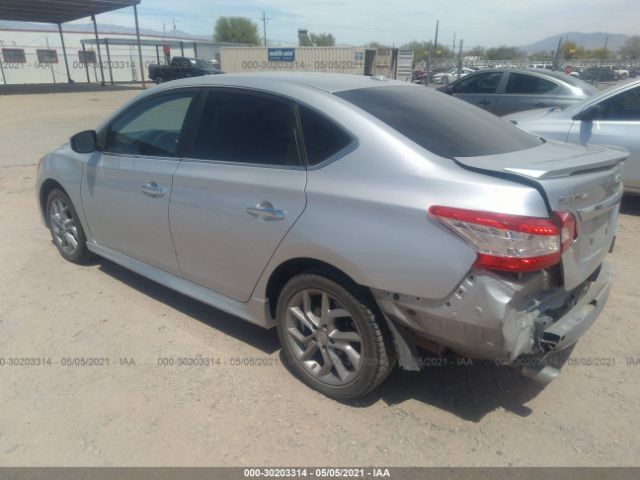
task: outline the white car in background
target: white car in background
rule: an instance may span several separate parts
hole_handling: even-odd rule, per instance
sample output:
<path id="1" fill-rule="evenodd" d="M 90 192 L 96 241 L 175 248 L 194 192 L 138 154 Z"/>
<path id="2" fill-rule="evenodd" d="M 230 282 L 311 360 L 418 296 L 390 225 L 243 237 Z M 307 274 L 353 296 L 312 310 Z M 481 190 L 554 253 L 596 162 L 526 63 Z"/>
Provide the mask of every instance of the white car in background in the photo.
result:
<path id="1" fill-rule="evenodd" d="M 454 68 L 446 72 L 435 74 L 433 77 L 433 83 L 445 84 L 449 84 L 454 80 L 461 78 L 471 73 L 475 73 L 475 70 L 468 68 L 462 68 L 459 77 L 458 74 L 458 68 Z"/>

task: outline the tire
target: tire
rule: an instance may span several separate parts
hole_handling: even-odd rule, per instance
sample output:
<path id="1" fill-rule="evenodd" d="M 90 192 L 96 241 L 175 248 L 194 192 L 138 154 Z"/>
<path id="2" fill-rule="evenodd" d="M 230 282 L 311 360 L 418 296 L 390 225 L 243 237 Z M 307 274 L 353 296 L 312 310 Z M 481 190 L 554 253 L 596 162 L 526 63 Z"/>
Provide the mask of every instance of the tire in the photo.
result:
<path id="1" fill-rule="evenodd" d="M 86 263 L 95 257 L 88 249 L 86 245 L 86 237 L 76 211 L 68 196 L 62 191 L 58 189 L 52 189 L 47 197 L 46 206 L 46 216 L 47 222 L 52 238 L 54 244 L 63 258 L 73 263 L 80 264 Z"/>
<path id="2" fill-rule="evenodd" d="M 285 361 L 290 368 L 305 384 L 331 398 L 338 400 L 351 400 L 364 396 L 385 380 L 395 366 L 395 356 L 392 337 L 382 316 L 374 301 L 368 297 L 360 287 L 330 272 L 322 271 L 310 271 L 291 278 L 284 287 L 278 299 L 276 316 L 278 333 Z M 322 315 L 324 309 L 328 314 Z"/>

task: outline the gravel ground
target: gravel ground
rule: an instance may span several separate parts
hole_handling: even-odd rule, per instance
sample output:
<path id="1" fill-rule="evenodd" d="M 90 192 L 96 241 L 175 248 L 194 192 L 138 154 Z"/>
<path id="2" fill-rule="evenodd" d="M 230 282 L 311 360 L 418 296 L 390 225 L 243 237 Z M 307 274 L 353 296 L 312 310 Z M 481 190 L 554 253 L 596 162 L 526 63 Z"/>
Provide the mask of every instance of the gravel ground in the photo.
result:
<path id="1" fill-rule="evenodd" d="M 0 194 L 6 206 L 0 210 L 0 223 L 6 227 L 0 246 L 0 372 L 0 465 L 84 466 L 325 465 L 451 466 L 466 465 L 640 465 L 637 430 L 640 414 L 639 253 L 636 242 L 640 234 L 640 200 L 625 198 L 615 252 L 609 258 L 617 267 L 617 279 L 603 314 L 574 350 L 560 377 L 543 389 L 507 369 L 487 363 L 434 367 L 420 373 L 397 372 L 380 388 L 358 403 L 344 404 L 327 399 L 302 385 L 281 364 L 276 332 L 265 331 L 171 291 L 104 260 L 82 267 L 65 262 L 57 253 L 39 219 L 34 194 L 35 166 L 16 163 L 30 163 L 74 131 L 93 127 L 105 114 L 135 92 L 0 96 L 0 144 Z M 210 360 L 210 366 L 161 366 L 158 361 L 199 355 Z M 10 358 L 42 358 L 40 366 L 8 366 Z M 98 358 L 98 366 L 64 365 L 82 357 Z M 263 361 L 266 366 L 237 366 L 252 359 Z"/>

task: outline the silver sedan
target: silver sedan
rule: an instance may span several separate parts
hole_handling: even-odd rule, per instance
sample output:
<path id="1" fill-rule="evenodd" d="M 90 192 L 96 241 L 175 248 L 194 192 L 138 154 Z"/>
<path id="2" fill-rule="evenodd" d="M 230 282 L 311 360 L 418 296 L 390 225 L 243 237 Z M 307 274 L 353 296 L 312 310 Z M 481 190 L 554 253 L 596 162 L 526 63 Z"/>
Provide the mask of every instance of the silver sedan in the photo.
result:
<path id="1" fill-rule="evenodd" d="M 564 107 L 578 102 L 585 98 L 598 92 L 596 88 L 585 82 L 566 74 L 543 69 L 519 69 L 504 68 L 500 69 L 484 69 L 468 75 L 439 90 L 485 109 L 497 115 L 504 115 L 519 111 L 545 107 Z"/>
<path id="2" fill-rule="evenodd" d="M 513 114 L 504 118 L 524 129 L 546 138 L 579 144 L 606 144 L 622 146 L 630 152 L 629 158 L 625 163 L 622 174 L 626 193 L 640 195 L 640 79 L 609 89 L 565 109 L 543 109 Z"/>
<path id="3" fill-rule="evenodd" d="M 94 129 L 79 133 L 39 161 L 36 193 L 45 223 L 61 256 L 79 264 L 97 255 L 209 305 L 266 328 L 277 327 L 286 362 L 302 381 L 332 398 L 347 399 L 364 395 L 383 381 L 397 364 L 412 371 L 421 367 L 417 346 L 516 364 L 528 375 L 547 382 L 559 372 L 544 362 L 547 356 L 574 344 L 600 314 L 611 286 L 611 271 L 604 259 L 612 244 L 621 194 L 620 167 L 627 154 L 624 150 L 544 142 L 493 115 L 427 88 L 373 77 L 324 74 L 276 73 L 207 76 L 169 82 L 141 93 Z"/>

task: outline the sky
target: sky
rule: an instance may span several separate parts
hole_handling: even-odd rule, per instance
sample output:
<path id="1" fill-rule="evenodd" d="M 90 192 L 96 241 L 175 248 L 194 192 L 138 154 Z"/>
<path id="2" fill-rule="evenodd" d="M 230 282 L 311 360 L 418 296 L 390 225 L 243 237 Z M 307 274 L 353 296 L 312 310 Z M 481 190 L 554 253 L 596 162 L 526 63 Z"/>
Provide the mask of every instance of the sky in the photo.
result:
<path id="1" fill-rule="evenodd" d="M 361 45 L 373 41 L 397 46 L 412 40 L 428 40 L 433 38 L 436 20 L 440 19 L 439 42 L 452 45 L 454 33 L 458 39 L 463 38 L 465 46 L 525 45 L 549 36 L 570 31 L 640 34 L 640 0 L 395 0 L 352 0 L 348 1 L 328 0 L 179 0 L 175 1 L 142 0 L 139 9 L 141 27 L 163 31 L 163 21 L 168 31 L 172 30 L 174 18 L 178 29 L 193 35 L 211 36 L 216 19 L 221 16 L 245 16 L 256 22 L 262 35 L 261 15 L 264 10 L 268 19 L 267 36 L 270 41 L 293 43 L 297 42 L 297 28 L 306 28 L 311 32 L 330 32 L 335 36 L 337 44 Z M 130 8 L 121 11 L 99 15 L 98 22 L 134 26 Z"/>

